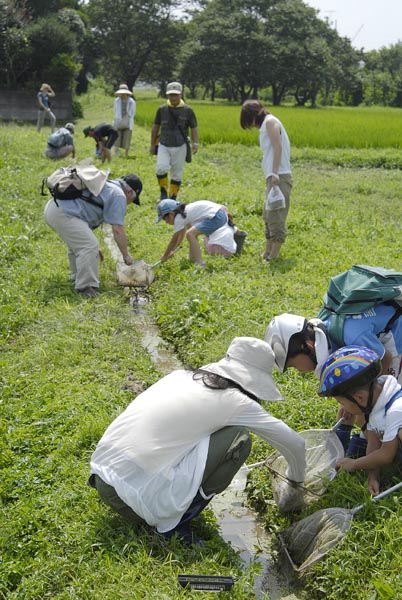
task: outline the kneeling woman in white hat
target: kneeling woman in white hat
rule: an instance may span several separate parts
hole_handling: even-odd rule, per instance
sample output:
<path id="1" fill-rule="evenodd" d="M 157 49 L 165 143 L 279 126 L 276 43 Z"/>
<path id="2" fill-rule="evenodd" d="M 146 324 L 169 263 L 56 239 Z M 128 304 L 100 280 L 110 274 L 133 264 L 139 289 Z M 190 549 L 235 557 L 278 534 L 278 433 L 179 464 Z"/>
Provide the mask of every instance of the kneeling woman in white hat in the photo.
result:
<path id="1" fill-rule="evenodd" d="M 251 448 L 250 431 L 255 433 L 284 455 L 288 463 L 287 477 L 295 482 L 303 482 L 305 474 L 305 453 L 304 440 L 283 422 L 270 414 L 260 405 L 259 400 L 276 401 L 283 399 L 272 380 L 273 353 L 267 342 L 249 337 L 238 337 L 233 340 L 224 358 L 195 371 L 175 370 L 138 396 L 107 429 L 92 456 L 90 484 L 97 489 L 103 501 L 132 523 L 146 523 L 168 539 L 175 535 L 187 544 L 200 543 L 193 536 L 189 523 L 207 506 L 213 496 L 226 488 L 249 455 Z"/>

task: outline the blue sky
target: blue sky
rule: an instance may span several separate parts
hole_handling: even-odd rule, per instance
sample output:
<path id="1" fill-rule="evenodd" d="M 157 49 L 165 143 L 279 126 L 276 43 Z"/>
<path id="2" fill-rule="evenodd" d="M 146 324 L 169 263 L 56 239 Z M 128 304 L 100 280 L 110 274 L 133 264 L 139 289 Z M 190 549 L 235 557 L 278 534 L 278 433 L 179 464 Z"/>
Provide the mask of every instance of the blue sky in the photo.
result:
<path id="1" fill-rule="evenodd" d="M 335 28 L 339 35 L 347 37 L 352 40 L 352 45 L 358 49 L 362 48 L 366 51 L 380 48 L 384 46 L 388 47 L 402 40 L 402 0 L 304 0 L 305 4 L 320 10 L 319 17 L 328 20 L 331 26 Z"/>

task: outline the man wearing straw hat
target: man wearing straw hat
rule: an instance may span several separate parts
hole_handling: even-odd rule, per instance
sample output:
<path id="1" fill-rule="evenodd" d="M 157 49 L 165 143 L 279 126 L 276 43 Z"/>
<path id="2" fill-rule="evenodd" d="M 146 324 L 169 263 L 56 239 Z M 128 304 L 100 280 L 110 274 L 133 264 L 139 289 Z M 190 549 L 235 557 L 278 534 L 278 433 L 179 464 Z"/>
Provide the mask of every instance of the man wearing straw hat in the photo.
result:
<path id="1" fill-rule="evenodd" d="M 39 134 L 44 124 L 45 117 L 49 115 L 51 131 L 52 133 L 55 129 L 56 123 L 56 118 L 50 107 L 50 102 L 49 98 L 55 97 L 55 93 L 49 84 L 43 82 L 37 95 L 37 99 L 39 107 L 38 111 L 37 124 L 37 130 Z"/>
<path id="2" fill-rule="evenodd" d="M 260 401 L 278 401 L 282 398 L 272 378 L 274 355 L 269 345 L 264 341 L 249 337 L 237 337 L 231 343 L 225 356 L 220 360 L 193 371 L 181 369 L 174 371 L 140 394 L 108 427 L 91 458 L 91 475 L 89 484 L 97 490 L 103 501 L 131 523 L 146 524 L 168 539 L 175 536 L 186 544 L 204 545 L 192 535 L 191 522 L 208 504 L 214 495 L 224 490 L 245 461 L 251 449 L 250 430 L 277 449 L 285 458 L 288 464 L 287 477 L 295 482 L 303 482 L 305 475 L 305 447 L 303 438 L 282 421 L 274 417 L 261 406 Z"/>
<path id="3" fill-rule="evenodd" d="M 119 155 L 119 149 L 123 149 L 125 152 L 125 156 L 128 157 L 128 153 L 130 148 L 134 119 L 136 112 L 136 103 L 131 92 L 126 84 L 121 84 L 115 94 L 116 98 L 114 102 L 114 120 L 113 124 L 118 132 L 118 137 L 115 144 L 116 154 Z"/>

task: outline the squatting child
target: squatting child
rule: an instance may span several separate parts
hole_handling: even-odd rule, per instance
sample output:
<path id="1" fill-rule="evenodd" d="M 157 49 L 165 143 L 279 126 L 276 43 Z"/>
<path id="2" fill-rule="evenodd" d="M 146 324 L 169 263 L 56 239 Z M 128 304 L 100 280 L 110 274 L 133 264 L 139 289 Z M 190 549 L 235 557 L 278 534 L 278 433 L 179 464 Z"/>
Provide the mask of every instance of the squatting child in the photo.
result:
<path id="1" fill-rule="evenodd" d="M 362 469 L 368 471 L 368 487 L 371 494 L 376 495 L 380 492 L 379 474 L 382 467 L 395 463 L 402 464 L 402 387 L 392 375 L 380 375 L 382 370 L 381 359 L 373 350 L 359 346 L 347 346 L 337 350 L 328 357 L 323 366 L 320 379 L 319 395 L 325 397 L 333 397 L 350 413 L 365 416 L 367 427 L 367 446 L 366 455 L 356 459 L 345 457 L 338 461 L 337 468 L 352 472 Z"/>

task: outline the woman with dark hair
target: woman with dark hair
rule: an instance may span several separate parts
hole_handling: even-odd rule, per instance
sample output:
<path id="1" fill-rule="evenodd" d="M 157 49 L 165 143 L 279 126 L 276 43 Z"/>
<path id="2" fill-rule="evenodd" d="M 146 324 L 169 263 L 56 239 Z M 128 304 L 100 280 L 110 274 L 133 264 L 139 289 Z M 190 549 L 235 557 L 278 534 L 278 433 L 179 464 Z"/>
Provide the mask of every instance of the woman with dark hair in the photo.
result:
<path id="1" fill-rule="evenodd" d="M 257 100 L 247 100 L 242 106 L 240 117 L 240 124 L 243 129 L 258 128 L 260 132 L 259 139 L 261 149 L 263 153 L 262 166 L 266 183 L 266 192 L 267 197 L 272 187 L 278 186 L 285 199 L 285 207 L 273 210 L 269 209 L 266 201 L 264 205 L 263 216 L 265 224 L 266 247 L 262 255 L 263 260 L 269 261 L 278 257 L 287 233 L 286 221 L 289 210 L 290 195 L 292 187 L 292 181 L 290 161 L 290 142 L 285 129 L 280 121 L 265 109 L 263 105 Z"/>
<path id="2" fill-rule="evenodd" d="M 150 526 L 167 539 L 176 536 L 186 544 L 203 543 L 193 537 L 190 523 L 208 504 L 214 495 L 225 490 L 251 451 L 251 431 L 282 453 L 288 464 L 287 476 L 290 480 L 287 492 L 288 501 L 294 506 L 294 500 L 304 496 L 295 484 L 303 482 L 305 475 L 305 446 L 303 438 L 279 419 L 275 418 L 261 406 L 260 401 L 278 401 L 282 399 L 272 377 L 274 357 L 271 347 L 264 341 L 249 337 L 236 337 L 231 343 L 224 357 L 217 362 L 208 364 L 195 371 L 180 369 L 172 372 L 140 394 L 108 427 L 91 457 L 91 473 L 89 484 L 97 490 L 102 500 L 130 522 Z"/>
<path id="3" fill-rule="evenodd" d="M 211 201 L 203 200 L 187 204 L 178 202 L 171 199 L 166 199 L 159 202 L 157 206 L 157 211 L 158 215 L 155 220 L 155 224 L 163 219 L 170 225 L 174 227 L 174 233 L 161 259 L 162 263 L 172 256 L 174 251 L 181 243 L 186 236 L 190 245 L 189 259 L 197 265 L 204 268 L 206 265 L 202 259 L 200 246 L 197 237 L 201 234 L 209 236 L 220 228 L 228 223 L 228 213 L 224 206 Z"/>

